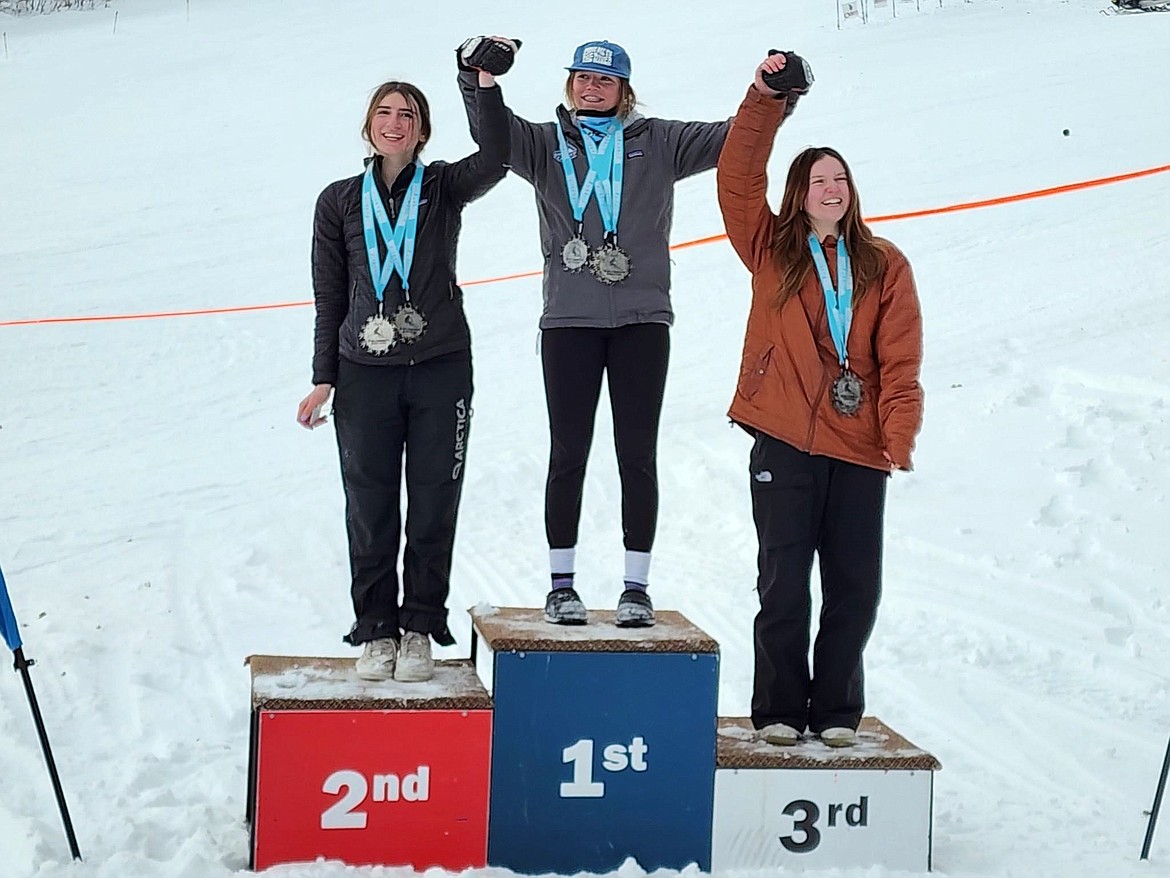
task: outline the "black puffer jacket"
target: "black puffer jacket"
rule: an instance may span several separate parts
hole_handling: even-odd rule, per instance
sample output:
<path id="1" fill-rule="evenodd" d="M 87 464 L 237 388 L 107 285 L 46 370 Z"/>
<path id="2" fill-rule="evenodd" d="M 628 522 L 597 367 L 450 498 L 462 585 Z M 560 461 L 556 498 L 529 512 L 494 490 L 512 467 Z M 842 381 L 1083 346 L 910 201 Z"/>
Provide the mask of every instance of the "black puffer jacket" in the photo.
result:
<path id="1" fill-rule="evenodd" d="M 426 334 L 413 343 L 400 342 L 384 355 L 373 355 L 360 346 L 358 335 L 366 321 L 378 308 L 366 253 L 361 212 L 362 174 L 333 183 L 320 194 L 315 209 L 312 255 L 313 284 L 316 314 L 313 384 L 335 384 L 340 358 L 368 365 L 407 365 L 470 348 L 470 335 L 462 305 L 462 292 L 455 279 L 456 250 L 463 206 L 486 193 L 505 176 L 510 143 L 508 121 L 499 87 L 476 89 L 481 138 L 479 151 L 453 164 L 439 161 L 425 165 L 413 262 L 410 272 L 411 301 L 427 320 Z M 380 171 L 381 157 L 374 157 L 377 188 L 393 222 L 397 218 L 414 171 L 413 165 L 403 170 L 387 193 Z M 384 313 L 390 318 L 404 301 L 397 271 L 384 292 Z M 377 237 L 383 260 L 387 253 L 380 232 Z"/>

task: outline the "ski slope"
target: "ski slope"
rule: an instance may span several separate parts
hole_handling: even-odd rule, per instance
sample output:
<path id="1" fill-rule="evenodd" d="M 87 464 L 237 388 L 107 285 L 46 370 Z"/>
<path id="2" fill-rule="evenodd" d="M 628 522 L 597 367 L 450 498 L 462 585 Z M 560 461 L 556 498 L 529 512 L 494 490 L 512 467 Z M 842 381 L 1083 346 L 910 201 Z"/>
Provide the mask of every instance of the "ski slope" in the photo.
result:
<path id="1" fill-rule="evenodd" d="M 501 80 L 509 105 L 532 120 L 550 119 L 574 45 L 604 37 L 628 48 L 643 113 L 708 120 L 732 115 L 768 47 L 795 48 L 812 62 L 818 81 L 781 132 L 771 167 L 776 200 L 788 160 L 807 144 L 833 144 L 851 161 L 867 216 L 899 213 L 1050 187 L 1170 164 L 1170 16 L 1100 16 L 1101 0 L 957 0 L 838 31 L 833 0 L 778 4 L 599 1 L 579 10 L 543 3 L 414 5 L 357 0 L 121 0 L 102 10 L 0 20 L 7 46 L 0 81 L 0 323 L 308 301 L 311 206 L 326 183 L 361 170 L 360 123 L 369 89 L 387 78 L 411 79 L 429 95 L 436 127 L 424 157 L 456 159 L 470 151 L 451 48 L 473 33 L 513 33 L 525 41 L 515 69 Z M 943 762 L 935 781 L 934 867 L 947 878 L 1170 877 L 1170 815 L 1145 865 L 1136 860 L 1170 725 L 1170 543 L 1167 539 L 1170 435 L 1170 173 L 1040 199 L 876 225 L 912 260 L 924 308 L 926 415 L 913 473 L 895 476 L 888 495 L 885 597 L 867 657 L 869 710 Z M 247 654 L 340 655 L 351 619 L 341 491 L 332 431 L 303 432 L 294 422 L 295 405 L 309 391 L 312 308 L 151 319 L 0 325 L 0 553 L 86 862 L 72 865 L 18 678 L 0 674 L 0 875 L 4 878 L 224 878 L 246 871 Z M 662 508 L 651 585 L 658 607 L 680 610 L 722 643 L 719 711 L 749 713 L 756 545 L 749 507 L 746 436 L 727 425 L 749 299 L 748 276 L 725 241 L 675 252 L 673 353 L 660 441 Z M 450 604 L 458 644 L 440 657 L 467 655 L 470 605 L 538 605 L 547 581 L 541 509 L 548 436 L 537 352 L 538 277 L 467 286 L 477 386 Z M 465 282 L 538 270 L 540 258 L 532 190 L 513 177 L 466 211 L 458 269 Z M 617 473 L 603 404 L 586 489 L 577 578 L 588 606 L 613 606 L 623 570 Z M 712 173 L 678 185 L 673 240 L 682 242 L 722 232 Z M 282 878 L 407 874 L 320 862 L 277 869 Z M 881 878 L 874 869 L 832 873 L 835 878 Z"/>

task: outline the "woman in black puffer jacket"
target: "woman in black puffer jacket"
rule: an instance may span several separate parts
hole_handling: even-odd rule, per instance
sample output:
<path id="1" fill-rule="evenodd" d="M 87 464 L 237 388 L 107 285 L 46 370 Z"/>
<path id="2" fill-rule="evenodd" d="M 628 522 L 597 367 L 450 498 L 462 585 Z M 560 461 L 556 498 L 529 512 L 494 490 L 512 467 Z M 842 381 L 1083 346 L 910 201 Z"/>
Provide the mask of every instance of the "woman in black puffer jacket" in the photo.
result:
<path id="1" fill-rule="evenodd" d="M 454 273 L 462 208 L 503 179 L 510 138 L 504 105 L 491 75 L 480 76 L 474 94 L 483 133 L 479 151 L 459 161 L 423 163 L 417 159 L 431 132 L 429 108 L 423 92 L 406 82 L 386 82 L 375 90 L 367 110 L 362 134 L 374 153 L 363 174 L 331 183 L 318 197 L 314 220 L 312 263 L 316 317 L 312 392 L 299 404 L 297 420 L 310 430 L 325 422 L 322 410 L 332 395 L 344 488 L 355 622 L 345 641 L 364 647 L 356 669 L 364 680 L 423 681 L 433 676 L 430 638 L 442 645 L 452 645 L 446 610 L 454 533 L 463 477 L 473 389 L 469 331 Z M 406 458 L 407 514 L 400 603 L 397 561 L 402 527 L 399 496 L 404 453 Z"/>

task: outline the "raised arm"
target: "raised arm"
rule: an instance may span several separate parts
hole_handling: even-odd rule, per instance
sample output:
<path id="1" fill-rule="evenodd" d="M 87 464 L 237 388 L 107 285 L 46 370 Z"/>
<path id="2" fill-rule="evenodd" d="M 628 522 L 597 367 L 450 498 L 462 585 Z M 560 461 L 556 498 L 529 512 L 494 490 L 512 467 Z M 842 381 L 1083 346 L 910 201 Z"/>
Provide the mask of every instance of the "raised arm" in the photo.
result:
<path id="1" fill-rule="evenodd" d="M 715 168 L 730 125 L 730 119 L 714 122 L 669 122 L 671 139 L 675 142 L 674 173 L 675 179 L 680 179 Z"/>
<path id="2" fill-rule="evenodd" d="M 519 175 L 531 183 L 538 172 L 537 166 L 544 153 L 538 147 L 539 134 L 536 125 L 516 115 L 504 105 L 504 110 L 509 136 L 510 148 L 505 163 Z M 469 66 L 464 62 L 462 50 L 455 50 L 459 67 L 458 82 L 464 102 L 471 136 L 477 143 L 481 143 L 482 124 L 477 107 L 476 92 L 484 72 Z"/>
<path id="3" fill-rule="evenodd" d="M 767 85 L 762 76 L 784 69 L 786 56 L 773 53 L 756 68 L 754 81 L 733 119 L 717 165 L 717 192 L 727 234 L 735 250 L 749 270 L 754 271 L 770 251 L 775 217 L 767 202 L 767 164 L 779 126 L 792 112 L 799 94 L 778 92 Z"/>
<path id="4" fill-rule="evenodd" d="M 468 110 L 469 117 L 476 118 L 478 151 L 451 165 L 449 176 L 449 193 L 459 202 L 465 204 L 483 195 L 506 175 L 511 138 L 507 112 L 503 102 L 501 90 L 489 74 L 480 74 L 481 80 L 476 84 L 472 96 L 474 108 Z"/>
<path id="5" fill-rule="evenodd" d="M 729 240 L 746 267 L 753 272 L 770 248 L 775 217 L 766 199 L 768 181 L 766 167 L 773 146 L 775 134 L 782 119 L 783 104 L 762 95 L 752 87 L 744 98 L 730 128 L 717 165 L 717 195 Z"/>

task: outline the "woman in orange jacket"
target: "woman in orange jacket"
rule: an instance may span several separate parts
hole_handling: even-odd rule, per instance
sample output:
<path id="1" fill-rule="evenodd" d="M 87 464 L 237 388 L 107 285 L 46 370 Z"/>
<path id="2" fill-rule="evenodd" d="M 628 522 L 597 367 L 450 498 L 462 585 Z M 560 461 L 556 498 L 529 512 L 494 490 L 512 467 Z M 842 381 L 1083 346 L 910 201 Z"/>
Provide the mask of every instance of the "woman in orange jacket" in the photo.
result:
<path id="1" fill-rule="evenodd" d="M 909 470 L 915 437 L 921 425 L 923 397 L 919 376 L 922 352 L 921 312 L 909 264 L 894 244 L 874 236 L 863 220 L 852 176 L 842 156 L 825 146 L 804 150 L 791 163 L 778 215 L 768 206 L 766 165 L 778 127 L 808 83 L 796 91 L 774 90 L 786 63 L 803 64 L 798 57 L 773 54 L 762 62 L 733 122 L 718 164 L 718 195 L 729 239 L 752 275 L 752 299 L 737 390 L 728 415 L 756 438 L 750 460 L 753 511 L 759 542 L 759 611 L 754 624 L 755 666 L 752 719 L 762 738 L 774 744 L 795 744 L 806 729 L 831 746 L 851 745 L 864 708 L 862 654 L 873 626 L 880 597 L 883 513 L 887 478 L 894 470 Z M 823 605 L 809 673 L 810 577 L 814 553 L 819 560 Z"/>

